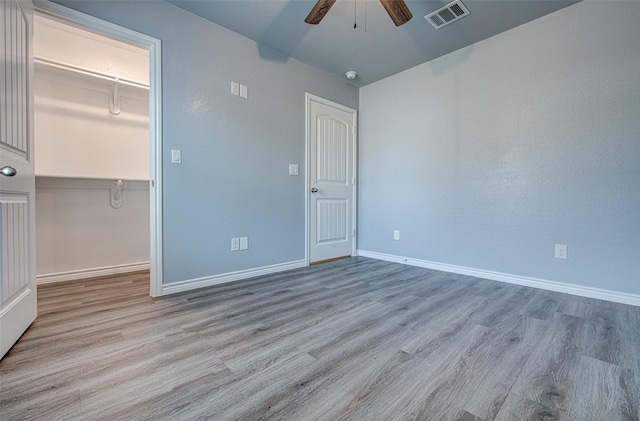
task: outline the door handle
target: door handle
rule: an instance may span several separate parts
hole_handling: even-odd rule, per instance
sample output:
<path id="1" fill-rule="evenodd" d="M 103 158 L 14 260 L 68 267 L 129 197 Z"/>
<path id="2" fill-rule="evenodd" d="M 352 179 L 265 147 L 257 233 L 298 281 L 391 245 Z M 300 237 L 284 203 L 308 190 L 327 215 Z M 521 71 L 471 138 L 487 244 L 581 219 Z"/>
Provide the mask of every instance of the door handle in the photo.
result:
<path id="1" fill-rule="evenodd" d="M 17 172 L 14 168 L 9 166 L 5 166 L 0 169 L 0 173 L 3 173 L 1 174 L 8 177 L 12 177 L 16 175 L 17 173 Z"/>
<path id="2" fill-rule="evenodd" d="M 318 191 L 318 189 L 314 187 L 314 188 L 311 189 L 312 194 L 313 193 L 317 193 Z"/>

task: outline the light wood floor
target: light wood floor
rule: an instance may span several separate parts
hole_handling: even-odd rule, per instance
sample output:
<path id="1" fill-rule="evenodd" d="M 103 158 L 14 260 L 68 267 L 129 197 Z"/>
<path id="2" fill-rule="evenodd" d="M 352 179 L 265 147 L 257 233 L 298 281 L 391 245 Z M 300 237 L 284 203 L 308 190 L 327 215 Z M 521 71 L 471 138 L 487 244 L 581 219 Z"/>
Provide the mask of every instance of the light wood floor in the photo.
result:
<path id="1" fill-rule="evenodd" d="M 362 258 L 353 258 L 158 299 L 148 297 L 149 275 L 144 273 L 84 281 L 75 281 L 39 287 L 39 318 L 0 364 L 0 418 L 4 420 L 333 420 L 638 420 L 640 416 L 640 308 Z"/>

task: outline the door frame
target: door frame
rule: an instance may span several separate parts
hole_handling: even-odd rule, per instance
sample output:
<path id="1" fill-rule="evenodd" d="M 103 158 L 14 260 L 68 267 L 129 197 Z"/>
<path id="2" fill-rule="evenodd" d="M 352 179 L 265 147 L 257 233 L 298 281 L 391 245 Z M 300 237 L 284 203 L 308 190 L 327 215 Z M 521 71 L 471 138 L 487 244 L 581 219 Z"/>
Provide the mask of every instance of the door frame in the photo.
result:
<path id="1" fill-rule="evenodd" d="M 357 248 L 357 189 L 357 136 L 358 132 L 357 123 L 357 110 L 348 107 L 307 92 L 305 94 L 305 262 L 308 267 L 310 263 L 310 228 L 312 230 L 310 218 L 310 196 L 311 175 L 309 171 L 312 154 L 310 148 L 311 136 L 310 129 L 311 125 L 310 106 L 312 101 L 350 113 L 353 119 L 353 161 L 352 198 L 353 202 L 351 219 L 352 223 L 352 246 L 351 255 L 355 257 Z"/>
<path id="2" fill-rule="evenodd" d="M 149 51 L 149 96 L 150 176 L 149 183 L 150 205 L 150 295 L 154 297 L 162 295 L 163 278 L 162 229 L 162 109 L 161 40 L 134 31 L 48 1 L 34 1 L 35 12 L 57 21 L 144 49 Z"/>

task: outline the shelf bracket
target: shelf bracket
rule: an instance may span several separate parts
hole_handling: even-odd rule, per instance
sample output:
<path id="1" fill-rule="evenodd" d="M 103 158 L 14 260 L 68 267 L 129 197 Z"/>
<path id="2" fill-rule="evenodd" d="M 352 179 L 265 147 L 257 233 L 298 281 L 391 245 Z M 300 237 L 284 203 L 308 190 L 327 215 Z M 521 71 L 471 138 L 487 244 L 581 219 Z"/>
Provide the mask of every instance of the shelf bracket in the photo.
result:
<path id="1" fill-rule="evenodd" d="M 121 207 L 122 205 L 122 198 L 123 180 L 119 179 L 116 182 L 115 188 L 111 188 L 111 207 L 112 207 L 116 209 Z"/>
<path id="2" fill-rule="evenodd" d="M 114 115 L 119 115 L 121 111 L 120 108 L 119 82 L 119 78 L 115 78 L 110 98 L 109 109 L 110 113 Z"/>

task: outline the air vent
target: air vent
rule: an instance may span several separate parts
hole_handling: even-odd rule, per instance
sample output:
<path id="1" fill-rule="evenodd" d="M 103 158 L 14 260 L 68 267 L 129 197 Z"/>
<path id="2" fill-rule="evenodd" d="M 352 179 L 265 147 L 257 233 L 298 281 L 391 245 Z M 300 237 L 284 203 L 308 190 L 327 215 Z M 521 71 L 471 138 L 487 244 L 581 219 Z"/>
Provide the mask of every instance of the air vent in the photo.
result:
<path id="1" fill-rule="evenodd" d="M 431 23 L 436 29 L 438 29 L 463 17 L 468 15 L 469 12 L 461 1 L 457 0 L 425 16 L 425 19 Z"/>

